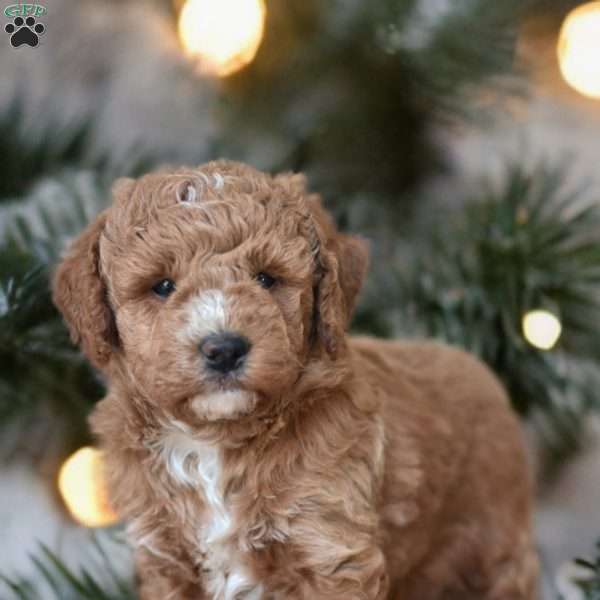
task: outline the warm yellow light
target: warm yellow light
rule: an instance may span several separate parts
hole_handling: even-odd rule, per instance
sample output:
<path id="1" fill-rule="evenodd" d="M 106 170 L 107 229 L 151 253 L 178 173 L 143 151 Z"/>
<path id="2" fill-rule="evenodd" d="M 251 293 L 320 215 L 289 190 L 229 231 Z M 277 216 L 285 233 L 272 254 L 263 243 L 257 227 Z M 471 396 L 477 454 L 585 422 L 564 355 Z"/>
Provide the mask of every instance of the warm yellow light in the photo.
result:
<path id="1" fill-rule="evenodd" d="M 181 41 L 187 53 L 198 60 L 201 71 L 223 77 L 234 73 L 253 60 L 263 37 L 265 14 L 264 0 L 187 0 L 181 10 L 178 28 Z"/>
<path id="2" fill-rule="evenodd" d="M 540 349 L 549 350 L 554 347 L 560 336 L 562 331 L 562 327 L 558 318 L 550 312 L 545 310 L 533 310 L 524 315 L 522 324 L 524 336 L 530 344 Z"/>
<path id="3" fill-rule="evenodd" d="M 101 451 L 90 447 L 85 447 L 80 449 L 68 458 L 60 470 L 58 484 L 63 499 L 70 512 L 77 521 L 88 527 L 104 527 L 118 522 L 118 517 L 110 507 L 106 498 L 101 469 L 102 465 Z"/>
<path id="4" fill-rule="evenodd" d="M 575 89 L 583 95 L 594 98 L 600 98 L 600 1 L 595 1 L 580 6 L 572 11 L 566 18 L 562 26 L 559 38 L 558 48 L 559 66 L 565 80 Z"/>

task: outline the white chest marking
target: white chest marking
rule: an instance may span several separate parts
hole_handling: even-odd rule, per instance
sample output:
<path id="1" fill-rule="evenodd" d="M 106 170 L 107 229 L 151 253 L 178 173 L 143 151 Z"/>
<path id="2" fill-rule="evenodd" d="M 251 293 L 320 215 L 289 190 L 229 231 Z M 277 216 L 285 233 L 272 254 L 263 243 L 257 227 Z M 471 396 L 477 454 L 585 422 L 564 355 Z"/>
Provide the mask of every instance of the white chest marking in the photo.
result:
<path id="1" fill-rule="evenodd" d="M 202 566 L 205 576 L 207 591 L 213 600 L 261 600 L 263 591 L 262 586 L 254 581 L 244 565 L 243 554 L 232 537 L 233 516 L 222 489 L 222 466 L 219 448 L 201 441 L 193 439 L 177 423 L 175 428 L 169 430 L 160 441 L 160 450 L 168 472 L 174 481 L 182 485 L 201 488 L 205 500 L 206 508 L 197 533 L 197 541 L 199 549 L 203 554 Z"/>

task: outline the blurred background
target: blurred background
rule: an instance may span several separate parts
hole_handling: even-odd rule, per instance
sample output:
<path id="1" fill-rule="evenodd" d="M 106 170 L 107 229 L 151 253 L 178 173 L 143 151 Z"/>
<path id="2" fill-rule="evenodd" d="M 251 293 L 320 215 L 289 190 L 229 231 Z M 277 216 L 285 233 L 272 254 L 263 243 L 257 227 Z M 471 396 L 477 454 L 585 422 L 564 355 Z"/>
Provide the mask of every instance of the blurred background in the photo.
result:
<path id="1" fill-rule="evenodd" d="M 169 0 L 50 0 L 33 5 L 6 1 L 0 41 L 0 599 L 133 599 L 131 560 L 120 527 L 105 501 L 85 417 L 103 392 L 103 384 L 72 345 L 48 294 L 48 278 L 66 243 L 110 200 L 110 185 L 118 176 L 139 174 L 165 163 L 196 164 L 219 157 L 242 160 L 269 171 L 304 171 L 343 229 L 359 232 L 372 240 L 372 270 L 352 328 L 382 336 L 432 336 L 467 348 L 482 357 L 503 380 L 524 423 L 537 482 L 536 532 L 543 566 L 543 599 L 595 600 L 600 594 L 600 422 L 600 3 L 565 0 Z"/>

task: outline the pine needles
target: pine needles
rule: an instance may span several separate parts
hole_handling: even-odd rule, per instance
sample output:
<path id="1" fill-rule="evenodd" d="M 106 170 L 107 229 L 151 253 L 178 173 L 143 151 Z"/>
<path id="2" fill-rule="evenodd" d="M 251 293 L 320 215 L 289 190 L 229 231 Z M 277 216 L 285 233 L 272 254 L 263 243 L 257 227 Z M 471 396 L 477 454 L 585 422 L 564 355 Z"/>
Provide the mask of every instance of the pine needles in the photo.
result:
<path id="1" fill-rule="evenodd" d="M 475 352 L 501 376 L 518 410 L 537 423 L 554 458 L 576 449 L 581 441 L 583 422 L 589 411 L 600 406 L 597 392 L 600 381 L 593 360 L 600 358 L 600 248 L 597 242 L 597 232 L 600 227 L 600 204 L 582 201 L 580 192 L 567 192 L 563 179 L 563 170 L 542 165 L 530 172 L 513 164 L 498 189 L 486 189 L 468 204 L 464 215 L 440 222 L 431 242 L 419 245 L 409 274 L 399 276 L 404 280 L 405 327 L 414 333 L 437 337 Z M 550 352 L 537 349 L 528 343 L 523 334 L 522 319 L 528 311 L 541 308 L 553 312 L 562 323 L 562 335 L 556 348 Z"/>
<path id="2" fill-rule="evenodd" d="M 50 213 L 33 198 L 25 211 L 11 215 L 4 213 L 4 240 L 0 245 L 0 427 L 2 431 L 0 451 L 5 457 L 19 450 L 33 457 L 43 453 L 48 458 L 53 452 L 60 456 L 74 445 L 88 439 L 86 416 L 93 403 L 101 395 L 101 385 L 79 353 L 72 345 L 61 318 L 51 302 L 49 280 L 52 267 L 68 235 L 76 232 L 85 225 L 86 213 L 81 196 L 69 192 L 69 185 L 60 187 L 60 198 L 70 219 L 61 219 L 60 210 Z M 26 446 L 22 442 L 24 429 L 29 432 Z M 105 191 L 98 190 L 97 200 L 105 197 Z"/>
<path id="3" fill-rule="evenodd" d="M 0 590 L 3 584 L 12 596 L 7 597 L 2 593 L 4 600 L 38 600 L 42 598 L 58 600 L 135 600 L 136 596 L 132 582 L 117 571 L 113 562 L 98 539 L 93 538 L 92 549 L 97 568 L 93 571 L 84 567 L 72 569 L 45 545 L 41 545 L 39 553 L 30 557 L 34 568 L 33 575 L 27 578 L 0 575 Z"/>
<path id="4" fill-rule="evenodd" d="M 575 564 L 586 572 L 586 576 L 576 582 L 583 593 L 586 600 L 600 600 L 600 540 L 596 546 L 596 557 L 591 559 L 576 559 Z"/>

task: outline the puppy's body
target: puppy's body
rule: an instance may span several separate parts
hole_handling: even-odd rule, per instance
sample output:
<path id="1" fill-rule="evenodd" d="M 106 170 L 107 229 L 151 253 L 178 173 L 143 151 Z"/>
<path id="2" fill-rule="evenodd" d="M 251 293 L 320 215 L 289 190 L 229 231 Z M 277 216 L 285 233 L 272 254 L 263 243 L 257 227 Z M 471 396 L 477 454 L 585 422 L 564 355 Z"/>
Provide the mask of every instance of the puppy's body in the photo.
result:
<path id="1" fill-rule="evenodd" d="M 394 343 L 359 339 L 355 345 L 359 359 L 373 388 L 382 390 L 386 442 L 384 480 L 379 511 L 382 516 L 386 559 L 395 599 L 469 598 L 504 599 L 535 598 L 537 562 L 529 531 L 530 491 L 519 423 L 509 410 L 505 393 L 487 368 L 463 351 L 427 343 Z"/>
<path id="2" fill-rule="evenodd" d="M 386 342 L 344 335 L 367 263 L 362 242 L 336 233 L 314 197 L 307 195 L 298 177 L 272 178 L 243 166 L 221 162 L 200 168 L 201 187 L 196 186 L 198 172 L 181 171 L 151 176 L 117 190 L 115 205 L 78 239 L 55 279 L 55 299 L 90 358 L 108 375 L 110 390 L 93 415 L 92 424 L 104 447 L 111 500 L 128 525 L 135 549 L 142 600 L 392 599 L 413 600 L 444 599 L 531 600 L 534 596 L 536 565 L 529 530 L 529 486 L 519 427 L 496 380 L 480 363 L 462 352 L 434 344 Z M 244 350 L 225 374 L 212 351 L 216 337 L 223 343 L 223 333 L 243 335 Z M 148 291 L 168 273 L 178 285 L 171 297 L 159 301 Z"/>

